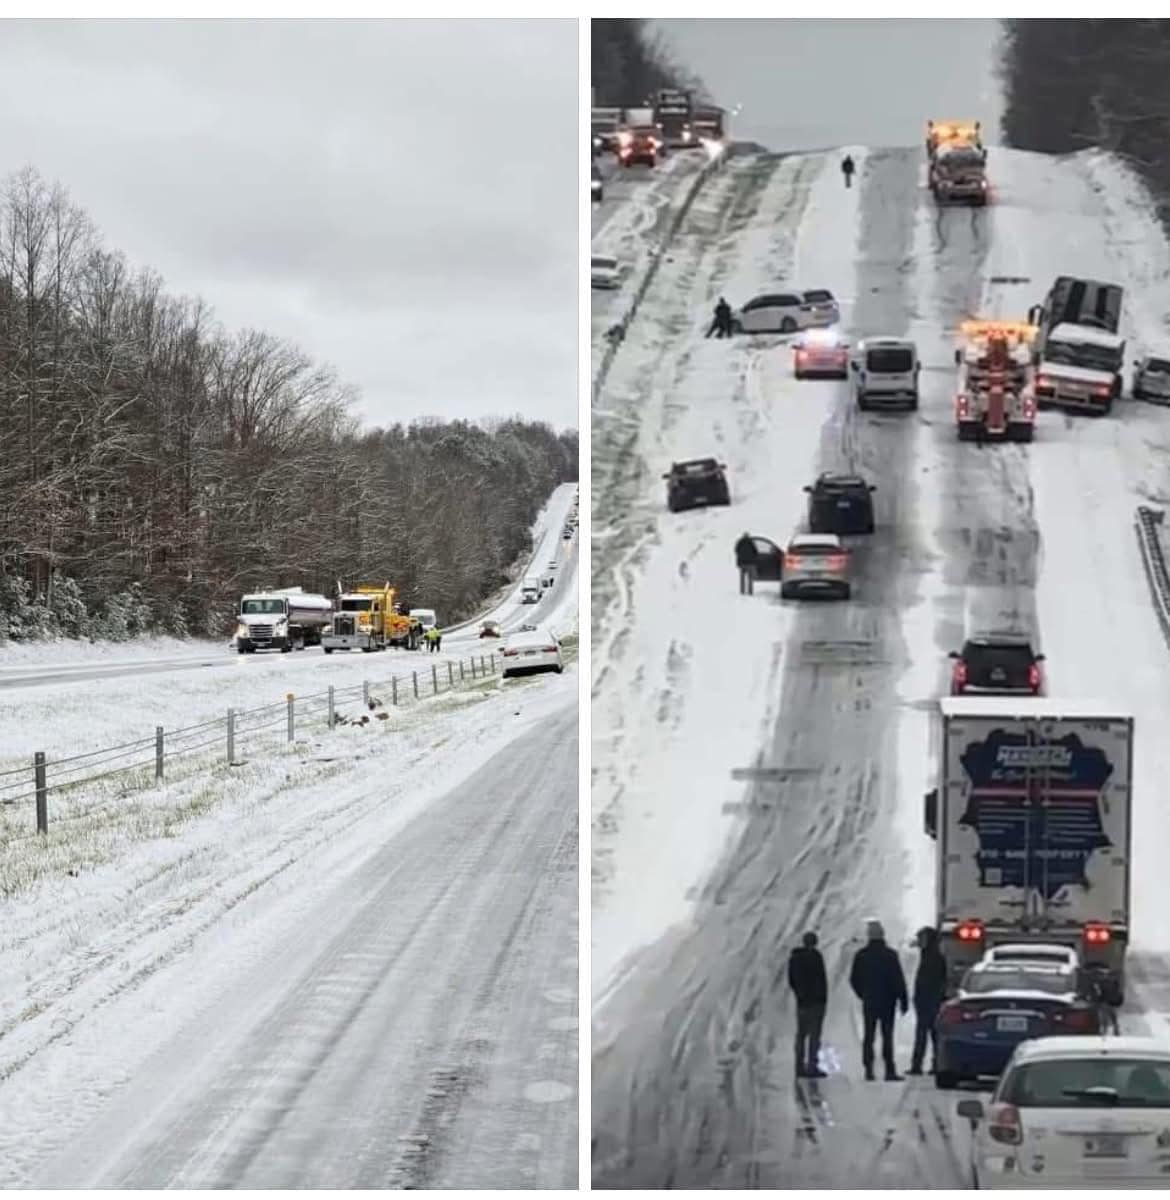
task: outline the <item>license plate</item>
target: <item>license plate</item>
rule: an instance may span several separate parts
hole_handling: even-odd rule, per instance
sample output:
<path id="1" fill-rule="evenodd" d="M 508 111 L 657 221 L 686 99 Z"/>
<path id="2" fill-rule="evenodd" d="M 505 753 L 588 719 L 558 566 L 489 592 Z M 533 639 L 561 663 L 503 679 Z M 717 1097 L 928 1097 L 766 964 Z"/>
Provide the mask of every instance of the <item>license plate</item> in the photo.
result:
<path id="1" fill-rule="evenodd" d="M 526 656 L 534 656 L 538 654 L 538 652 L 534 650 L 529 650 L 524 652 Z"/>
<path id="2" fill-rule="evenodd" d="M 1085 1158 L 1123 1158 L 1128 1156 L 1127 1142 L 1124 1136 L 1119 1134 L 1100 1134 L 1085 1137 L 1083 1154 Z"/>
<path id="3" fill-rule="evenodd" d="M 836 503 L 836 507 L 841 510 L 848 510 L 850 507 L 850 502 L 846 500 L 838 500 Z"/>
<path id="4" fill-rule="evenodd" d="M 997 1030 L 1001 1032 L 1026 1032 L 1028 1028 L 1028 1018 L 1025 1016 L 999 1016 L 997 1019 Z"/>
<path id="5" fill-rule="evenodd" d="M 990 677 L 993 681 L 1000 682 L 1005 679 L 1005 671 L 1001 668 L 993 668 L 990 673 Z"/>

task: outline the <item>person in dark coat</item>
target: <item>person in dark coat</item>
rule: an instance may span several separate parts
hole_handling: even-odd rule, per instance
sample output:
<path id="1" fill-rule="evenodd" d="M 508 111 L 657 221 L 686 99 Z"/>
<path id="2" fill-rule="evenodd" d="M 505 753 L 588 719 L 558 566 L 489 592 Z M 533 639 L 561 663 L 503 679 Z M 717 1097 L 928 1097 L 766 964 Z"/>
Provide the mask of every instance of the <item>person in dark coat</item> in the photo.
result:
<path id="1" fill-rule="evenodd" d="M 754 541 L 749 533 L 745 532 L 735 544 L 735 553 L 736 563 L 739 570 L 740 594 L 752 595 L 754 591 L 754 582 L 758 558 L 758 552 Z"/>
<path id="2" fill-rule="evenodd" d="M 871 919 L 867 924 L 867 944 L 855 955 L 850 976 L 851 988 L 861 1001 L 863 1008 L 863 1062 L 867 1081 L 874 1079 L 874 1041 L 876 1031 L 880 1026 L 885 1077 L 889 1081 L 899 1081 L 893 1055 L 893 1032 L 897 1007 L 904 1015 L 908 1010 L 908 999 L 905 979 L 898 955 L 886 942 L 881 921 Z"/>
<path id="3" fill-rule="evenodd" d="M 795 1072 L 797 1077 L 812 1078 L 826 1078 L 826 1073 L 819 1068 L 821 1034 L 827 1001 L 827 978 L 823 957 L 817 947 L 818 937 L 813 931 L 803 934 L 802 945 L 791 952 L 788 962 L 788 983 L 796 999 L 797 1011 L 797 1027 L 795 1041 Z"/>
<path id="4" fill-rule="evenodd" d="M 714 333 L 717 338 L 726 338 L 732 335 L 732 310 L 725 298 L 720 297 L 714 311 L 714 318 L 706 334 L 708 338 Z"/>
<path id="5" fill-rule="evenodd" d="M 852 179 L 855 172 L 855 163 L 851 156 L 846 155 L 841 164 L 841 168 L 844 178 L 846 188 L 850 188 Z"/>
<path id="6" fill-rule="evenodd" d="M 932 1062 L 931 1071 L 936 1070 L 937 1046 L 936 1020 L 946 992 L 948 974 L 946 961 L 940 949 L 938 931 L 932 927 L 923 927 L 917 933 L 917 941 L 921 954 L 914 981 L 913 996 L 916 1019 L 915 1038 L 909 1075 L 921 1075 L 928 1038 L 930 1043 Z"/>

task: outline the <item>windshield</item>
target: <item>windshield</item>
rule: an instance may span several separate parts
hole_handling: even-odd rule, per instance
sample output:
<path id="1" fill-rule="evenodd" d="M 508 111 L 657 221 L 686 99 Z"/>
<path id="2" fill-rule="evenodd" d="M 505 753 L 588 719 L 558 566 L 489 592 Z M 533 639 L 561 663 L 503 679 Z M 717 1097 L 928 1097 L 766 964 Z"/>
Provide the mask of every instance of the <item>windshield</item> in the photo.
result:
<path id="1" fill-rule="evenodd" d="M 434 622 L 436 617 L 435 611 L 428 609 L 412 609 L 410 615 L 424 622 Z"/>
<path id="2" fill-rule="evenodd" d="M 1049 362 L 1111 372 L 1120 367 L 1122 356 L 1119 348 L 1067 341 L 1054 341 L 1049 337 L 1045 345 L 1043 358 Z"/>
<path id="3" fill-rule="evenodd" d="M 242 614 L 285 614 L 285 601 L 277 599 L 252 599 L 243 601 L 241 610 Z"/>
<path id="4" fill-rule="evenodd" d="M 1151 358 L 1147 360 L 1146 368 L 1149 372 L 1159 374 L 1170 374 L 1170 361 L 1163 359 Z"/>
<path id="5" fill-rule="evenodd" d="M 901 374 L 911 372 L 913 365 L 913 356 L 910 350 L 902 347 L 869 349 L 867 356 L 867 366 L 869 370 L 878 373 Z"/>
<path id="6" fill-rule="evenodd" d="M 804 298 L 807 303 L 830 303 L 833 299 L 832 293 L 826 290 L 809 290 L 804 293 Z"/>
<path id="7" fill-rule="evenodd" d="M 973 970 L 968 972 L 961 985 L 963 991 L 974 994 L 987 993 L 1002 990 L 1043 992 L 1053 995 L 1076 993 L 1076 982 L 1074 973 L 1067 971 L 1037 971 L 1015 966 L 1006 968 L 987 970 Z"/>
<path id="8" fill-rule="evenodd" d="M 371 600 L 367 598 L 343 598 L 340 603 L 340 610 L 347 612 L 360 612 L 369 611 L 371 606 Z"/>
<path id="9" fill-rule="evenodd" d="M 963 150 L 961 151 L 952 151 L 939 158 L 939 166 L 944 169 L 955 170 L 983 170 L 983 159 L 977 150 Z"/>
<path id="10" fill-rule="evenodd" d="M 1024 1064 L 1016 1068 L 1004 1082 L 997 1100 L 1019 1106 L 1053 1108 L 1080 1108 L 1141 1107 L 1170 1108 L 1170 1061 L 1094 1057 Z M 1091 1089 L 1103 1089 L 1095 1095 Z"/>
<path id="11" fill-rule="evenodd" d="M 613 258 L 601 256 L 593 256 L 591 262 L 592 268 L 609 269 L 613 270 L 617 268 L 617 260 Z"/>

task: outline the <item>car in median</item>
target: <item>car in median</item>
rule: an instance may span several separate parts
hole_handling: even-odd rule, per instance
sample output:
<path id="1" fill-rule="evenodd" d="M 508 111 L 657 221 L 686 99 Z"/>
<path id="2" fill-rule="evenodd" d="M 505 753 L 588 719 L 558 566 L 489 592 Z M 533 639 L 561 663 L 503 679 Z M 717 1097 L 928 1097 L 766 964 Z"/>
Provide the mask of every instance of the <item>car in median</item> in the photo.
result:
<path id="1" fill-rule="evenodd" d="M 963 1082 L 1001 1074 L 1017 1045 L 1026 1039 L 1065 1034 L 1092 1035 L 1100 1032 L 1099 1008 L 1084 994 L 1079 969 L 1066 963 L 981 961 L 967 970 L 955 996 L 941 1005 L 936 1022 L 937 1051 L 935 1080 L 939 1088 L 952 1088 Z"/>
<path id="2" fill-rule="evenodd" d="M 725 466 L 712 457 L 672 463 L 670 470 L 662 476 L 667 483 L 667 503 L 669 511 L 678 512 L 702 506 L 726 506 L 730 504 L 730 495 Z"/>
<path id="3" fill-rule="evenodd" d="M 991 631 L 968 637 L 960 651 L 951 651 L 948 656 L 954 661 L 951 680 L 951 695 L 1024 695 L 1039 696 L 1044 694 L 1044 680 L 1042 666 L 1045 656 L 1035 651 L 1028 635 L 1014 631 Z"/>
<path id="4" fill-rule="evenodd" d="M 548 629 L 525 626 L 519 631 L 508 636 L 501 650 L 501 656 L 503 661 L 502 674 L 504 678 L 534 671 L 554 671 L 559 674 L 564 670 L 563 653 L 560 640 Z"/>
<path id="5" fill-rule="evenodd" d="M 794 377 L 799 380 L 813 377 L 847 379 L 849 374 L 849 348 L 834 331 L 823 329 L 812 329 L 803 334 L 796 342 L 794 350 Z"/>
<path id="6" fill-rule="evenodd" d="M 591 288 L 605 290 L 614 290 L 620 286 L 620 267 L 617 258 L 609 255 L 597 254 L 591 254 Z"/>
<path id="7" fill-rule="evenodd" d="M 972 1184 L 979 1189 L 1110 1189 L 1165 1188 L 1170 1177 L 1170 1042 L 1154 1037 L 1118 1036 L 1110 1037 L 1050 1037 L 1024 1042 L 1016 1049 L 988 1102 L 972 1097 L 958 1102 L 957 1113 L 972 1125 L 970 1159 Z"/>
<path id="8" fill-rule="evenodd" d="M 755 297 L 733 313 L 731 320 L 732 331 L 736 333 L 754 334 L 761 333 L 793 333 L 812 324 L 801 294 L 796 292 L 766 294 Z"/>
<path id="9" fill-rule="evenodd" d="M 1158 403 L 1170 404 L 1170 359 L 1154 356 L 1142 356 L 1135 365 L 1131 390 L 1133 398 Z"/>
<path id="10" fill-rule="evenodd" d="M 782 582 L 780 588 L 781 597 L 787 599 L 803 598 L 810 595 L 849 599 L 851 595 L 850 568 L 850 555 L 835 534 L 802 534 L 792 537 L 784 553 Z"/>
<path id="11" fill-rule="evenodd" d="M 807 519 L 810 533 L 839 535 L 870 534 L 875 531 L 875 516 L 872 493 L 877 489 L 858 474 L 822 473 L 812 485 L 806 485 L 804 491 L 809 494 Z"/>

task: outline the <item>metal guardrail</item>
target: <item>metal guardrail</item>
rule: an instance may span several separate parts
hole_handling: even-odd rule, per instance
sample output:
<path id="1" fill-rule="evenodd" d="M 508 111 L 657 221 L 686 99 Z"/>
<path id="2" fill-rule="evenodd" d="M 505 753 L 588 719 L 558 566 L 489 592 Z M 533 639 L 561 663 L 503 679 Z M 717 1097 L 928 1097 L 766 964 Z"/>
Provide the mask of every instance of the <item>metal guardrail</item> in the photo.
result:
<path id="1" fill-rule="evenodd" d="M 609 372 L 640 306 L 693 203 L 708 179 L 720 170 L 733 152 L 734 147 L 729 147 L 726 151 L 704 165 L 690 185 L 664 236 L 651 255 L 651 259 L 626 312 L 607 333 L 608 344 L 592 383 L 592 400 L 596 403 Z"/>
<path id="2" fill-rule="evenodd" d="M 388 716 L 388 709 L 447 693 L 498 674 L 495 652 L 440 663 L 378 681 L 365 681 L 349 687 L 328 686 L 324 691 L 299 696 L 289 692 L 283 701 L 248 709 L 228 708 L 224 717 L 170 731 L 158 725 L 153 734 L 136 740 L 60 758 L 50 758 L 46 751 L 37 751 L 29 764 L 0 770 L 0 806 L 35 801 L 37 833 L 47 834 L 49 793 L 78 792 L 84 787 L 115 776 L 152 772 L 155 786 L 164 782 L 167 762 L 216 746 L 223 748 L 228 766 L 241 764 L 237 753 L 245 739 L 272 735 L 282 729 L 286 743 L 294 743 L 298 727 L 323 725 L 330 731 L 340 725 L 365 725 Z M 337 711 L 340 702 L 359 703 L 367 710 L 355 719 Z"/>
<path id="3" fill-rule="evenodd" d="M 1156 613 L 1168 646 L 1170 646 L 1170 574 L 1157 529 L 1163 522 L 1165 512 L 1142 505 L 1136 509 L 1135 530 Z"/>

